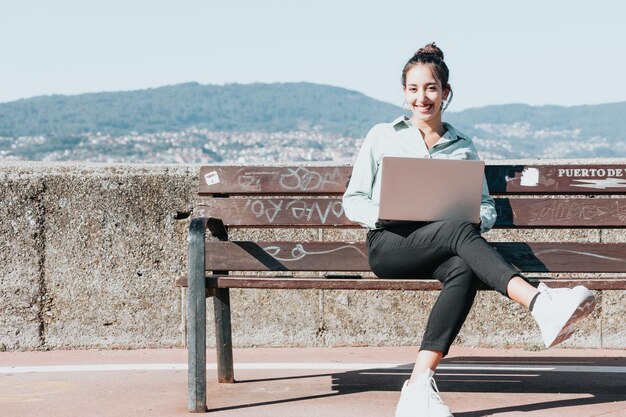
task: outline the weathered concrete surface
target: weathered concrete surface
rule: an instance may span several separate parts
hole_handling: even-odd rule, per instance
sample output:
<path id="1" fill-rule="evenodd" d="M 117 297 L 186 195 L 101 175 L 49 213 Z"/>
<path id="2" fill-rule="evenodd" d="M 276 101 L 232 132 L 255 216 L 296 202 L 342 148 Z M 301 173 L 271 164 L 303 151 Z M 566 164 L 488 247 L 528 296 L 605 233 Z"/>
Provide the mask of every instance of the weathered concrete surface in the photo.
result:
<path id="1" fill-rule="evenodd" d="M 13 285 L 3 285 L 3 300 L 19 287 L 22 291 L 2 304 L 13 306 L 2 315 L 2 322 L 9 322 L 8 333 L 14 333 L 13 327 L 26 320 L 35 329 L 25 326 L 23 332 L 30 335 L 27 342 L 3 332 L 4 344 L 9 348 L 129 347 L 172 346 L 181 344 L 181 314 L 179 290 L 174 287 L 172 280 L 186 270 L 185 252 L 187 221 L 177 220 L 190 212 L 195 198 L 197 169 L 183 166 L 131 166 L 42 164 L 2 166 L 0 174 L 4 182 L 22 182 L 12 188 L 3 187 L 4 192 L 12 192 L 3 201 L 16 201 L 15 208 L 3 205 L 2 217 L 15 225 L 7 232 L 3 221 L 3 244 L 13 245 L 18 256 L 9 263 L 4 262 L 0 279 Z M 27 202 L 35 202 L 38 206 L 30 209 Z M 13 265 L 8 274 L 5 265 Z M 6 236 L 13 230 L 16 237 Z M 37 294 L 44 300 L 37 302 Z M 28 313 L 17 313 L 20 308 Z"/>
<path id="2" fill-rule="evenodd" d="M 329 346 L 344 345 L 372 345 L 381 346 L 418 345 L 424 331 L 430 310 L 436 299 L 438 292 L 390 291 L 325 291 L 324 298 L 324 327 L 326 331 L 324 337 L 325 344 Z"/>
<path id="3" fill-rule="evenodd" d="M 0 273 L 0 350 L 30 349 L 38 347 L 41 343 L 40 336 L 43 307 L 46 303 L 46 295 L 41 284 L 44 272 L 42 255 L 44 250 L 44 240 L 42 227 L 44 215 L 44 209 L 40 199 L 44 186 L 40 178 L 32 177 L 21 178 L 1 175 L 0 180 Z"/>
<path id="4" fill-rule="evenodd" d="M 600 304 L 601 310 L 601 320 L 600 327 L 602 334 L 602 347 L 624 349 L 626 346 L 626 328 L 625 324 L 626 312 L 626 291 L 621 290 L 619 291 L 605 291 Z"/>
<path id="5" fill-rule="evenodd" d="M 606 243 L 610 243 L 623 242 L 626 240 L 624 230 L 622 229 L 605 229 L 600 232 L 601 236 L 599 241 Z"/>
<path id="6" fill-rule="evenodd" d="M 0 243 L 0 350 L 79 348 L 124 348 L 181 346 L 185 341 L 184 291 L 174 287 L 173 280 L 186 271 L 186 245 L 188 218 L 196 196 L 198 166 L 75 164 L 30 164 L 6 163 L 0 166 L 1 202 Z M 231 294 L 234 346 L 282 346 L 419 345 L 429 311 L 438 296 L 438 292 L 233 290 Z M 523 347 L 533 349 L 541 344 L 535 323 L 526 311 L 495 292 L 480 292 L 457 342 L 468 346 Z M 626 315 L 626 296 L 624 291 L 597 292 L 599 306 L 594 315 L 583 322 L 582 329 L 564 346 L 626 348 L 626 337 L 622 324 Z M 490 240 L 626 242 L 626 230 L 547 230 L 496 230 L 485 235 Z M 365 235 L 362 229 L 286 230 L 231 229 L 232 239 L 362 240 Z M 207 300 L 209 346 L 213 346 L 212 299 Z"/>
<path id="7" fill-rule="evenodd" d="M 184 230 L 175 228 L 177 212 L 189 212 L 191 206 L 189 198 L 193 193 L 186 172 L 155 171 L 147 172 L 128 172 L 76 174 L 47 178 L 46 209 L 46 255 L 47 289 L 52 302 L 50 319 L 46 321 L 45 343 L 50 347 L 82 346 L 87 347 L 170 345 L 180 343 L 178 323 L 179 311 L 179 297 L 171 282 L 175 275 L 184 271 Z"/>
<path id="8" fill-rule="evenodd" d="M 318 346 L 320 334 L 323 330 L 321 324 L 322 320 L 320 308 L 320 292 L 315 290 L 300 291 L 294 290 L 231 290 L 231 302 L 233 326 L 233 343 L 237 345 L 260 346 L 294 345 L 299 346 Z"/>
<path id="9" fill-rule="evenodd" d="M 574 242 L 600 242 L 600 230 L 594 229 L 580 229 L 575 228 L 571 229 L 493 229 L 483 234 L 486 240 L 504 242 L 510 241 L 513 242 L 517 241 L 536 242 L 557 242 L 561 241 Z"/>

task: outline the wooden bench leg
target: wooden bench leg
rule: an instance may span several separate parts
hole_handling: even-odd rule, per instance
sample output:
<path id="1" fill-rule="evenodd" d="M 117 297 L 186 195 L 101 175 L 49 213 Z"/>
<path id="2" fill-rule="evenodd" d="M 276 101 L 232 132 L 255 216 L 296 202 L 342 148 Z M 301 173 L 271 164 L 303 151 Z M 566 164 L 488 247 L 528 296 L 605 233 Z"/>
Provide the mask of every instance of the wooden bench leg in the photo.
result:
<path id="1" fill-rule="evenodd" d="M 229 288 L 221 288 L 216 291 L 214 299 L 215 323 L 218 379 L 218 383 L 235 383 L 233 364 L 232 341 L 230 304 Z"/>
<path id="2" fill-rule="evenodd" d="M 188 335 L 188 411 L 193 412 L 207 412 L 206 401 L 206 289 L 205 266 L 205 234 L 207 218 L 194 218 L 190 224 L 188 240 L 188 301 L 187 305 Z"/>

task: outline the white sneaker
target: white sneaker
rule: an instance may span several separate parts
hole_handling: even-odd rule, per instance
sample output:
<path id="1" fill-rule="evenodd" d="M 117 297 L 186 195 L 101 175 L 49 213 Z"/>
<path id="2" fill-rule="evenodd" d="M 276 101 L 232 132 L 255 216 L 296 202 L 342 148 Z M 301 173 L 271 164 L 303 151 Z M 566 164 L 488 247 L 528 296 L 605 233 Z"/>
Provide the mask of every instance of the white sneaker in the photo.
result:
<path id="1" fill-rule="evenodd" d="M 577 286 L 571 289 L 551 289 L 541 282 L 538 287 L 540 293 L 536 300 L 531 313 L 539 325 L 544 343 L 546 347 L 551 347 L 569 338 L 575 330 L 574 324 L 590 314 L 593 310 L 595 306 L 595 297 L 585 286 Z"/>
<path id="2" fill-rule="evenodd" d="M 433 378 L 433 370 L 427 370 L 422 374 L 420 379 L 416 382 L 409 385 L 406 380 L 401 392 L 401 396 L 396 409 L 395 417 L 454 417 L 448 408 L 443 402 L 439 396 L 437 387 Z"/>

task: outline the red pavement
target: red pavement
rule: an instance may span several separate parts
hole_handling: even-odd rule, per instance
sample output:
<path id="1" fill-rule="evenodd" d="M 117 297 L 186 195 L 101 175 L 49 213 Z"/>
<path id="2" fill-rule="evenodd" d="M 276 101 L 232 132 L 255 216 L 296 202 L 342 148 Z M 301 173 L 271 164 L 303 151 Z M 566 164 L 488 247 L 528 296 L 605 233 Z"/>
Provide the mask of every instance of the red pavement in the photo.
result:
<path id="1" fill-rule="evenodd" d="M 235 350 L 236 376 L 237 384 L 216 384 L 214 370 L 208 370 L 208 401 L 211 411 L 207 416 L 280 416 L 299 417 L 312 416 L 366 417 L 393 416 L 400 389 L 410 370 L 416 352 L 414 348 L 294 348 L 266 349 L 257 348 Z M 144 416 L 157 417 L 188 416 L 186 394 L 186 351 L 182 349 L 165 350 L 14 352 L 0 353 L 0 417 Z M 624 350 L 593 350 L 553 349 L 536 352 L 513 350 L 454 348 L 435 377 L 442 397 L 457 417 L 511 416 L 626 417 L 626 359 Z M 92 365 L 121 365 L 121 370 L 94 370 Z M 169 364 L 156 370 L 144 369 L 146 364 Z M 298 369 L 312 364 L 322 364 L 328 369 Z M 48 368 L 54 365 L 85 365 L 77 368 Z M 209 351 L 208 360 L 214 362 L 214 353 Z M 135 363 L 142 369 L 128 370 Z"/>

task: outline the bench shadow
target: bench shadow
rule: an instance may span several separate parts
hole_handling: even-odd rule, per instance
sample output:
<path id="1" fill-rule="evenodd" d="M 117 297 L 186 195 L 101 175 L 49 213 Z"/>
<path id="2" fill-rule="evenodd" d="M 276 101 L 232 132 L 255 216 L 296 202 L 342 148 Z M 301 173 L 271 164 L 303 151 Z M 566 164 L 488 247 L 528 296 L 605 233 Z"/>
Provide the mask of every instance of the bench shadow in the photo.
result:
<path id="1" fill-rule="evenodd" d="M 497 248 L 498 252 L 504 257 L 507 262 L 514 266 L 517 270 L 526 272 L 541 273 L 551 272 L 549 268 L 536 256 L 533 249 L 527 243 L 521 242 L 499 242 Z"/>
<path id="2" fill-rule="evenodd" d="M 268 270 L 275 271 L 289 271 L 288 267 L 274 257 L 269 254 L 258 244 L 254 242 L 244 241 L 235 241 L 231 242 L 238 246 L 245 251 L 252 257 L 263 264 Z"/>
<path id="3" fill-rule="evenodd" d="M 545 357 L 522 358 L 518 357 L 455 357 L 443 360 L 441 369 L 436 374 L 436 382 L 441 393 L 465 393 L 532 394 L 586 394 L 590 396 L 583 398 L 544 401 L 504 407 L 495 407 L 463 412 L 453 410 L 455 417 L 476 417 L 505 412 L 528 412 L 558 408 L 608 403 L 626 400 L 626 374 L 621 370 L 617 372 L 601 372 L 602 370 L 587 369 L 583 372 L 549 370 L 555 366 L 614 367 L 626 367 L 626 358 L 596 358 L 574 357 L 565 358 Z M 412 363 L 392 368 L 369 369 L 327 373 L 313 373 L 305 375 L 238 380 L 237 385 L 295 380 L 328 376 L 332 380 L 328 393 L 215 408 L 210 408 L 211 411 L 229 410 L 294 402 L 375 391 L 399 393 L 412 368 Z M 512 368 L 497 369 L 508 365 Z"/>
<path id="4" fill-rule="evenodd" d="M 490 193 L 494 194 L 502 194 L 507 192 L 507 187 L 511 181 L 520 182 L 520 177 L 526 167 L 525 165 L 508 166 L 506 165 L 501 166 L 495 165 L 490 165 L 485 167 L 485 176 L 489 186 Z"/>

